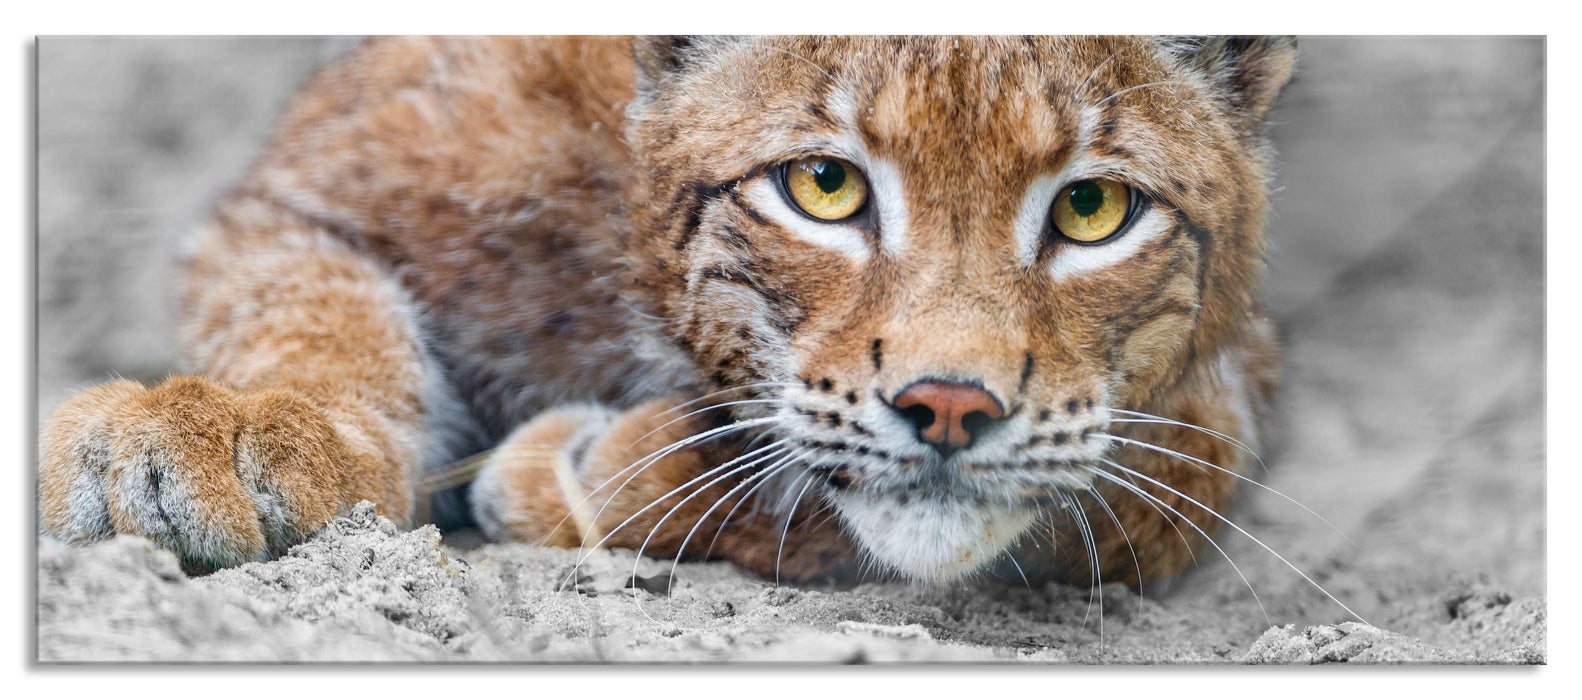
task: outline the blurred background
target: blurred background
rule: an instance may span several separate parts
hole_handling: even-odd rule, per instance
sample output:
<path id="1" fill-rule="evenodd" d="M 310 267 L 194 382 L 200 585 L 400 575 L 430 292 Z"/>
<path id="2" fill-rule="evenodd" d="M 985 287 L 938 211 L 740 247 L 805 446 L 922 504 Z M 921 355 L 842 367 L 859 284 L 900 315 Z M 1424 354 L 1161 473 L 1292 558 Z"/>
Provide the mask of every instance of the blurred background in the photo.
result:
<path id="1" fill-rule="evenodd" d="M 1289 344 L 1275 436 L 1266 447 L 1267 482 L 1331 520 L 1354 544 L 1283 499 L 1248 489 L 1237 521 L 1375 621 L 1411 633 L 1418 603 L 1470 582 L 1528 597 L 1544 596 L 1544 155 L 1545 47 L 1543 38 L 1306 37 L 1295 74 L 1272 113 L 1270 134 L 1278 150 L 1266 300 Z M 41 38 L 38 43 L 38 405 L 41 420 L 73 391 L 118 375 L 155 382 L 174 368 L 172 303 L 176 241 L 260 149 L 286 99 L 316 68 L 356 43 L 342 38 L 147 38 Z M 1252 542 L 1233 537 L 1225 546 L 1269 603 L 1302 609 L 1328 604 Z M 1175 595 L 1213 598 L 1241 585 L 1216 562 L 1186 579 Z"/>

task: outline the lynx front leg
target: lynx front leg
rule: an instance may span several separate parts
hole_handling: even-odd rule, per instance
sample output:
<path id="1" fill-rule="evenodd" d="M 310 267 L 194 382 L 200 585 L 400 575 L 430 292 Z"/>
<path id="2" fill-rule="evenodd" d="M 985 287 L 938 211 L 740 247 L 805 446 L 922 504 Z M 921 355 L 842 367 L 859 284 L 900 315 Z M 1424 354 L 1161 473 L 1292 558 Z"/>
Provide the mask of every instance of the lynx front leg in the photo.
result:
<path id="1" fill-rule="evenodd" d="M 262 559 L 296 542 L 331 519 L 341 505 L 368 498 L 399 523 L 411 521 L 410 469 L 417 465 L 426 386 L 435 381 L 415 337 L 401 292 L 380 270 L 322 232 L 266 206 L 244 202 L 226 209 L 190 267 L 185 308 L 184 347 L 196 376 L 174 378 L 152 388 L 124 380 L 84 392 L 60 405 L 41 433 L 39 471 L 40 526 L 45 533 L 79 544 L 123 532 L 145 536 L 178 553 L 189 566 L 208 568 Z"/>
<path id="2" fill-rule="evenodd" d="M 769 482 L 752 497 L 746 496 L 759 481 L 745 483 L 784 455 L 770 448 L 754 455 L 734 452 L 705 441 L 666 450 L 711 430 L 729 430 L 693 419 L 673 420 L 695 407 L 680 410 L 678 401 L 653 401 L 620 414 L 601 407 L 569 407 L 547 412 L 517 430 L 490 456 L 473 487 L 474 515 L 490 538 L 571 547 L 582 545 L 642 549 L 646 555 L 696 558 L 712 552 L 762 576 L 793 582 L 843 576 L 856 566 L 855 549 L 810 497 L 789 513 L 775 506 L 797 494 L 782 494 L 785 482 Z"/>

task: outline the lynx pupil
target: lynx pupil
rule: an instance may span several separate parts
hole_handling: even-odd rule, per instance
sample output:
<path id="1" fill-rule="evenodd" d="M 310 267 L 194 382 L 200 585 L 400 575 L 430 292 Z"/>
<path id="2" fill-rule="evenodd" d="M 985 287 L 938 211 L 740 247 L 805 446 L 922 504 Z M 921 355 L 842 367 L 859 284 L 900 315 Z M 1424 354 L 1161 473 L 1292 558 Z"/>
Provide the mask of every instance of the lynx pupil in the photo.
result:
<path id="1" fill-rule="evenodd" d="M 1103 203 L 1105 195 L 1102 188 L 1096 183 L 1092 181 L 1083 181 L 1073 186 L 1070 192 L 1069 201 L 1074 212 L 1079 216 L 1088 217 L 1097 212 Z"/>
<path id="2" fill-rule="evenodd" d="M 846 178 L 845 170 L 839 163 L 828 160 L 814 162 L 809 168 L 819 189 L 826 194 L 832 194 L 838 191 L 844 186 Z"/>

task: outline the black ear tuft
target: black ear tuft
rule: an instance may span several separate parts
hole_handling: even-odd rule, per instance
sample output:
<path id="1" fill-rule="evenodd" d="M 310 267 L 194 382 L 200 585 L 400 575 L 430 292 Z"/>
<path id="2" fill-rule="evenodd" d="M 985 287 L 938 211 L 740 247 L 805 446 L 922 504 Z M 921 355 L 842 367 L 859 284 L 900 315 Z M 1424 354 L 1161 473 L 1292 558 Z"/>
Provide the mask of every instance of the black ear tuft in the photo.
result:
<path id="1" fill-rule="evenodd" d="M 666 74 L 679 70 L 684 65 L 684 53 L 695 44 L 694 37 L 679 35 L 660 35 L 633 37 L 632 51 L 637 71 L 637 81 L 640 91 L 655 88 Z"/>
<path id="2" fill-rule="evenodd" d="M 636 87 L 640 96 L 650 95 L 661 86 L 667 77 L 686 72 L 707 59 L 740 43 L 741 37 L 703 35 L 695 36 L 681 36 L 666 35 L 634 37 L 632 45 L 632 51 L 636 67 Z"/>
<path id="3" fill-rule="evenodd" d="M 1183 67 L 1199 72 L 1207 77 L 1219 88 L 1232 109 L 1252 123 L 1257 123 L 1266 115 L 1278 91 L 1290 75 L 1295 60 L 1297 43 L 1293 36 L 1245 36 L 1241 37 L 1172 37 L 1161 40 L 1161 47 Z"/>

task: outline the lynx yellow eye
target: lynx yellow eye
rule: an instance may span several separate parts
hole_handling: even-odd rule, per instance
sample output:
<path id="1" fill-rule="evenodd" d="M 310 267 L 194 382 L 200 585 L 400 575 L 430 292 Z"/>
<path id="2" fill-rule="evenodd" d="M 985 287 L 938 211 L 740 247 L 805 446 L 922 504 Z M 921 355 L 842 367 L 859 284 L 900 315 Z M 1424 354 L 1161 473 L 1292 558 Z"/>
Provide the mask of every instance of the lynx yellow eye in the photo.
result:
<path id="1" fill-rule="evenodd" d="M 856 167 L 845 161 L 827 158 L 806 158 L 790 162 L 785 169 L 785 188 L 793 203 L 809 216 L 820 220 L 835 221 L 847 218 L 861 210 L 868 196 L 867 182 Z"/>
<path id="2" fill-rule="evenodd" d="M 1096 179 L 1080 181 L 1066 187 L 1055 200 L 1052 213 L 1053 223 L 1060 233 L 1071 240 L 1083 243 L 1092 243 L 1104 240 L 1116 233 L 1126 223 L 1131 207 L 1131 193 L 1125 185 L 1109 180 Z"/>

